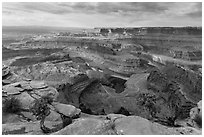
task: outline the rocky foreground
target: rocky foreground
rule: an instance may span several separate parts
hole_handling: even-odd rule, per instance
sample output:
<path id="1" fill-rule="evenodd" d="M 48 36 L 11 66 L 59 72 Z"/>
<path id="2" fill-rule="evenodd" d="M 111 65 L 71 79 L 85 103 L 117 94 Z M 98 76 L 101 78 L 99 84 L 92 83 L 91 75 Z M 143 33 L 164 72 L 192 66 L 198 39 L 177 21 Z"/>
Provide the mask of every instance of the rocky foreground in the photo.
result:
<path id="1" fill-rule="evenodd" d="M 202 83 L 202 79 L 201 75 L 189 70 L 176 66 L 153 71 L 149 73 L 137 74 L 132 75 L 127 81 L 115 77 L 95 74 L 100 74 L 93 71 L 89 71 L 85 74 L 79 74 L 72 77 L 71 82 L 63 84 L 56 88 L 47 85 L 45 81 L 26 79 L 13 74 L 9 69 L 9 67 L 3 66 L 3 85 L 2 89 L 3 109 L 3 116 L 2 134 L 31 134 L 35 135 L 40 134 L 69 135 L 83 135 L 87 134 L 92 135 L 141 135 L 145 134 L 156 135 L 178 135 L 182 134 L 189 135 L 193 135 L 202 134 L 202 93 L 201 89 Z"/>

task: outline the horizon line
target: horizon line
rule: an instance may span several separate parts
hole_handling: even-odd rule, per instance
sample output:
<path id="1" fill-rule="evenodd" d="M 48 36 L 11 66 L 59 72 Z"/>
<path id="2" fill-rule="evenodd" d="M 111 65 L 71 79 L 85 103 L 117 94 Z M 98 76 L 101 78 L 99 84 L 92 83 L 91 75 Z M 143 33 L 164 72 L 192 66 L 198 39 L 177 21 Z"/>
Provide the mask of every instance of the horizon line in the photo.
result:
<path id="1" fill-rule="evenodd" d="M 140 28 L 144 27 L 149 28 L 164 27 L 203 27 L 201 26 L 192 26 L 194 25 L 190 26 L 192 25 L 182 26 L 128 26 L 126 27 L 118 26 L 110 27 L 112 26 L 108 27 L 104 26 L 96 27 L 81 27 L 75 26 L 71 27 L 65 26 L 51 26 L 37 25 L 24 25 L 26 26 L 20 25 L 7 25 L 9 26 L 5 25 L 2 25 L 2 27 L 45 27 L 60 28 L 82 28 L 91 29 L 106 28 Z"/>

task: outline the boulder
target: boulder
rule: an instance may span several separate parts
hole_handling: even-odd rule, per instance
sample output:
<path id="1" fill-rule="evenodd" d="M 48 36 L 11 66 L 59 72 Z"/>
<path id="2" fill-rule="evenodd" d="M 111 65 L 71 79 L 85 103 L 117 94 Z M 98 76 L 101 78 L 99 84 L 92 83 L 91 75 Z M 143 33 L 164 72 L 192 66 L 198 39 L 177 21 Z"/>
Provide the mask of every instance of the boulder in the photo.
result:
<path id="1" fill-rule="evenodd" d="M 10 72 L 10 68 L 7 66 L 3 64 L 2 67 L 2 76 L 3 78 L 7 76 Z"/>
<path id="2" fill-rule="evenodd" d="M 25 131 L 26 127 L 24 125 L 20 125 L 23 123 L 20 124 L 19 122 L 16 126 L 16 124 L 9 125 L 11 124 L 3 124 L 2 127 L 2 133 L 3 135 L 16 134 L 25 134 L 26 132 Z"/>
<path id="3" fill-rule="evenodd" d="M 58 96 L 58 92 L 55 88 L 51 87 L 47 87 L 45 88 L 37 89 L 33 89 L 33 91 L 31 93 L 37 94 L 39 97 L 48 96 L 54 99 L 55 100 Z"/>
<path id="4" fill-rule="evenodd" d="M 7 97 L 8 96 L 6 92 L 2 92 L 2 97 Z"/>
<path id="5" fill-rule="evenodd" d="M 191 127 L 170 127 L 159 124 L 148 120 L 138 116 L 126 116 L 119 114 L 110 114 L 106 117 L 102 116 L 93 116 L 91 115 L 84 117 L 79 118 L 73 121 L 73 123 L 58 131 L 52 134 L 55 135 L 183 135 L 181 134 L 190 135 L 188 134 L 197 135 L 201 135 L 201 131 Z"/>
<path id="6" fill-rule="evenodd" d="M 80 115 L 81 111 L 82 110 L 78 109 L 75 107 L 71 105 L 59 103 L 53 103 L 52 106 L 54 107 L 55 111 L 69 117 L 73 117 L 79 115 Z"/>
<path id="7" fill-rule="evenodd" d="M 202 100 L 200 100 L 197 104 L 198 108 L 200 111 L 199 115 L 202 117 Z"/>
<path id="8" fill-rule="evenodd" d="M 5 85 L 11 84 L 11 81 L 10 81 L 6 79 L 4 79 L 6 80 L 2 79 L 2 83 L 3 87 Z"/>
<path id="9" fill-rule="evenodd" d="M 58 94 L 57 90 L 55 88 L 51 87 L 43 86 L 46 84 L 42 84 L 45 82 L 34 82 L 24 81 L 20 81 L 7 85 L 3 86 L 2 95 L 5 99 L 8 95 L 11 95 L 20 101 L 21 106 L 22 108 L 28 110 L 31 106 L 32 108 L 33 102 L 36 100 L 34 99 L 39 99 L 41 97 L 45 96 L 49 96 L 55 99 L 57 98 Z M 34 86 L 35 84 L 36 88 Z M 27 113 L 26 115 L 28 116 Z"/>
<path id="10" fill-rule="evenodd" d="M 61 130 L 53 134 L 54 135 L 114 135 L 115 133 L 112 128 L 113 127 L 113 123 L 108 120 L 104 120 L 93 118 L 79 118 L 71 124 L 67 126 Z"/>
<path id="11" fill-rule="evenodd" d="M 24 89 L 17 87 L 15 87 L 11 85 L 5 85 L 7 86 L 3 86 L 3 91 L 7 93 L 7 95 L 13 95 L 20 94 Z"/>
<path id="12" fill-rule="evenodd" d="M 34 122 L 24 122 L 3 124 L 2 127 L 2 134 L 5 135 L 11 135 L 15 134 L 17 135 L 21 134 L 32 135 L 44 135 L 44 134 L 40 128 L 40 122 L 38 121 Z M 61 122 L 56 122 L 56 121 L 54 122 L 46 121 L 46 126 L 50 128 L 53 132 L 57 131 L 62 128 Z"/>
<path id="13" fill-rule="evenodd" d="M 197 134 L 201 134 L 201 132 L 196 130 L 192 128 L 190 132 L 189 129 L 190 128 L 175 128 L 167 127 L 157 123 L 148 121 L 149 120 L 136 116 L 127 116 L 129 117 L 120 118 L 115 120 L 115 132 L 116 130 L 117 134 L 130 135 L 171 135 L 188 134 L 192 134 L 190 133 Z"/>
<path id="14" fill-rule="evenodd" d="M 57 121 L 61 121 L 62 123 L 62 120 L 60 114 L 55 111 L 51 110 L 51 113 L 47 116 L 45 120 L 48 121 L 54 121 L 52 122 Z"/>
<path id="15" fill-rule="evenodd" d="M 118 119 L 115 120 L 115 128 L 117 132 L 117 134 L 130 135 L 153 135 L 170 134 L 169 132 L 168 134 L 168 129 L 161 125 L 154 123 L 156 124 L 154 124 L 146 119 L 136 116 L 131 116 L 127 117 Z M 175 134 L 174 132 L 173 134 Z"/>
<path id="16" fill-rule="evenodd" d="M 32 103 L 33 103 L 35 99 L 26 92 L 22 92 L 21 94 L 17 95 L 15 95 L 15 98 L 19 100 L 21 104 L 21 107 L 25 109 L 29 109 L 32 105 Z"/>
<path id="17" fill-rule="evenodd" d="M 22 111 L 21 113 L 23 116 L 25 120 L 23 121 L 37 121 L 36 117 L 32 114 L 34 113 Z"/>
<path id="18" fill-rule="evenodd" d="M 202 100 L 197 103 L 197 107 L 192 108 L 190 112 L 190 122 L 192 123 L 189 123 L 196 127 L 201 128 L 202 128 Z"/>
<path id="19" fill-rule="evenodd" d="M 22 119 L 18 116 L 20 115 L 14 114 L 10 114 L 2 112 L 2 124 L 9 123 L 17 123 L 22 121 Z"/>
<path id="20" fill-rule="evenodd" d="M 6 86 L 20 87 L 20 83 L 24 81 L 19 81 L 21 82 L 10 83 L 12 84 Z"/>
<path id="21" fill-rule="evenodd" d="M 32 81 L 31 80 L 30 85 L 33 89 L 40 89 L 48 87 L 48 85 L 43 82 L 45 81 Z"/>
<path id="22" fill-rule="evenodd" d="M 20 82 L 21 88 L 22 88 L 26 90 L 32 90 L 33 89 L 30 84 L 30 82 L 26 81 L 22 81 Z"/>

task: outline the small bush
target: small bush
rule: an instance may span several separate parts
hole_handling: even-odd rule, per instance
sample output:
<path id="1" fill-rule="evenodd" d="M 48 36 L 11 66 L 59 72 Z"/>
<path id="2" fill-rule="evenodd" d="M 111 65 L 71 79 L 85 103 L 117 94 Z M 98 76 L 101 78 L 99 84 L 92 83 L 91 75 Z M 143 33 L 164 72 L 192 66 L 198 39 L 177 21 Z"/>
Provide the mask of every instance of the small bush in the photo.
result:
<path id="1" fill-rule="evenodd" d="M 13 114 L 20 112 L 21 110 L 21 105 L 20 101 L 16 98 L 14 97 L 10 97 L 12 98 L 8 98 L 3 101 L 3 105 L 2 109 L 4 113 L 15 113 Z"/>
<path id="2" fill-rule="evenodd" d="M 47 105 L 50 104 L 54 101 L 53 100 L 51 97 L 47 96 L 42 96 L 44 97 L 39 98 L 41 99 L 35 100 L 34 104 L 30 109 L 30 110 L 33 114 L 34 115 L 36 116 L 38 120 L 42 120 L 42 119 L 50 114 L 50 107 Z"/>

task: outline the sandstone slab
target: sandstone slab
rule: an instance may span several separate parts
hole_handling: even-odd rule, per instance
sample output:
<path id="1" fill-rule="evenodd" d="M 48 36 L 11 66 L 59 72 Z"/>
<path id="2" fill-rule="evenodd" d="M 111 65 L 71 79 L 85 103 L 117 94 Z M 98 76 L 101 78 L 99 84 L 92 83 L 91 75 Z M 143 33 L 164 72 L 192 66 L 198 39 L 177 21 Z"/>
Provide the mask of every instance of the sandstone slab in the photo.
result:
<path id="1" fill-rule="evenodd" d="M 44 134 L 40 128 L 40 124 L 39 121 L 35 121 L 37 122 L 21 122 L 17 123 L 3 124 L 2 127 L 2 134 L 5 135 L 12 135 L 16 134 L 17 135 L 21 134 L 32 135 L 44 135 Z M 52 131 L 56 131 L 60 129 L 61 129 L 61 123 L 59 122 L 54 121 L 56 122 L 54 122 L 46 121 L 46 126 L 50 128 Z"/>
<path id="2" fill-rule="evenodd" d="M 79 115 L 81 112 L 81 110 L 76 108 L 77 107 L 75 107 L 71 105 L 59 103 L 53 103 L 53 106 L 57 112 L 64 114 L 66 116 L 72 117 L 76 115 Z"/>
<path id="3" fill-rule="evenodd" d="M 40 89 L 48 87 L 49 86 L 42 81 L 32 81 L 31 80 L 30 85 L 33 89 Z"/>
<path id="4" fill-rule="evenodd" d="M 44 96 L 48 96 L 54 98 L 52 99 L 56 99 L 58 95 L 58 92 L 55 88 L 51 87 L 46 87 L 48 88 L 39 89 L 35 89 L 31 92 L 35 94 L 36 94 L 41 97 Z"/>
<path id="5" fill-rule="evenodd" d="M 31 95 L 26 92 L 22 92 L 21 94 L 14 96 L 20 101 L 22 108 L 27 109 L 28 109 L 32 106 L 32 102 L 33 103 L 35 99 L 34 98 L 30 96 Z"/>
<path id="6" fill-rule="evenodd" d="M 11 95 L 20 94 L 24 89 L 17 87 L 6 85 L 7 86 L 3 86 L 3 91 L 7 93 L 9 95 Z"/>
<path id="7" fill-rule="evenodd" d="M 115 133 L 112 128 L 111 122 L 106 120 L 106 121 L 98 119 L 92 118 L 79 118 L 73 123 L 67 126 L 63 129 L 53 134 L 56 135 L 106 135 L 115 134 Z"/>
<path id="8" fill-rule="evenodd" d="M 131 135 L 157 135 L 178 134 L 178 133 L 166 127 L 156 123 L 153 123 L 149 121 L 146 119 L 136 116 L 129 116 L 124 118 L 116 119 L 114 123 L 115 123 L 115 128 L 118 134 Z"/>

